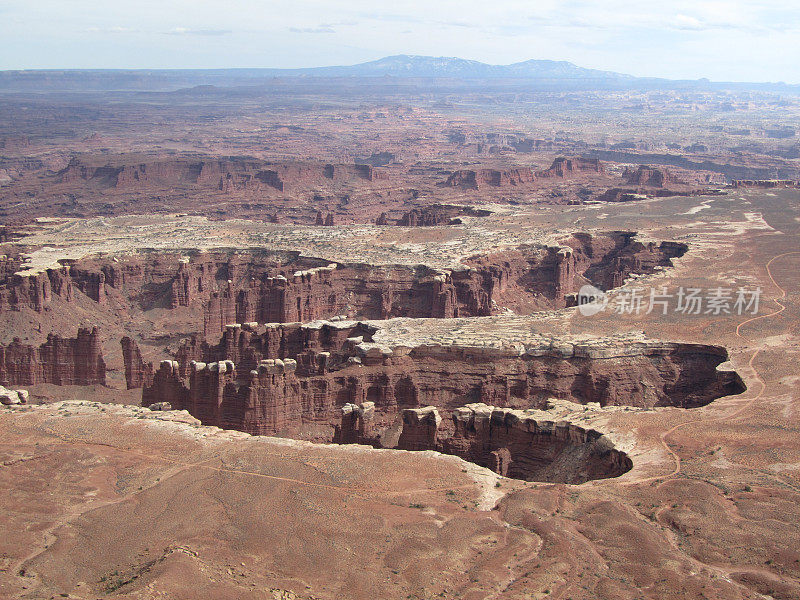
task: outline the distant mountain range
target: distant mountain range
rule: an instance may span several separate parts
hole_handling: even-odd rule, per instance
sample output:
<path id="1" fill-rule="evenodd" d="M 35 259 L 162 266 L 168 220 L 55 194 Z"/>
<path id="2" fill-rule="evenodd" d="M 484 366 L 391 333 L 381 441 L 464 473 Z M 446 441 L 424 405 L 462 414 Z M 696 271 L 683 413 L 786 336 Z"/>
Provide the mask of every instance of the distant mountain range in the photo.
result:
<path id="1" fill-rule="evenodd" d="M 505 65 L 492 65 L 476 61 L 453 57 L 436 57 L 412 55 L 395 55 L 368 62 L 347 66 L 320 67 L 301 69 L 269 69 L 265 70 L 281 75 L 297 75 L 331 77 L 369 77 L 384 76 L 420 78 L 495 79 L 502 78 L 529 79 L 598 79 L 631 80 L 635 77 L 612 72 L 583 68 L 565 61 L 539 60 L 531 60 Z"/>
<path id="2" fill-rule="evenodd" d="M 0 71 L 0 92 L 72 91 L 76 92 L 103 91 L 177 92 L 187 94 L 252 93 L 255 89 L 265 92 L 303 88 L 310 92 L 335 94 L 346 88 L 352 93 L 356 88 L 383 91 L 416 89 L 421 90 L 457 91 L 466 89 L 542 91 L 654 89 L 712 90 L 717 89 L 777 91 L 795 94 L 800 93 L 800 86 L 781 83 L 713 83 L 707 80 L 673 80 L 632 76 L 614 72 L 583 68 L 565 61 L 531 60 L 505 65 L 492 65 L 460 58 L 407 55 L 396 55 L 355 65 L 286 69 L 265 68 L 142 70 L 54 70 Z"/>

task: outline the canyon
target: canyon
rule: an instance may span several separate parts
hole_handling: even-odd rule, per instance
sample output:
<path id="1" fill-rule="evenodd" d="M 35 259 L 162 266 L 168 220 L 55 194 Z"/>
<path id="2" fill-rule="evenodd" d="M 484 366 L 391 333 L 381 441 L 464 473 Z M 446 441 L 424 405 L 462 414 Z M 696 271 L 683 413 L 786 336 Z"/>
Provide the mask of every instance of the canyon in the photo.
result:
<path id="1" fill-rule="evenodd" d="M 343 316 L 383 320 L 400 316 L 444 318 L 491 315 L 501 303 L 523 312 L 546 307 L 563 307 L 585 282 L 607 290 L 619 286 L 630 274 L 647 274 L 669 266 L 672 259 L 684 255 L 688 246 L 677 242 L 638 241 L 635 232 L 612 232 L 599 235 L 578 234 L 562 239 L 559 246 L 527 245 L 490 255 L 465 257 L 455 269 L 438 269 L 421 264 L 413 266 L 335 263 L 290 252 L 248 251 L 191 251 L 184 253 L 150 252 L 132 256 L 120 255 L 103 261 L 96 258 L 59 260 L 60 267 L 29 269 L 20 256 L 4 258 L 0 275 L 0 311 L 30 309 L 42 313 L 55 295 L 66 303 L 72 303 L 75 289 L 99 305 L 129 305 L 145 310 L 158 306 L 173 310 L 182 307 L 203 307 L 203 333 L 209 337 L 222 332 L 227 324 L 249 322 L 291 322 Z"/>
<path id="2" fill-rule="evenodd" d="M 593 429 L 551 427 L 525 417 L 507 417 L 526 423 L 501 447 L 490 427 L 468 433 L 456 418 L 462 408 L 477 403 L 501 410 L 544 410 L 552 397 L 582 405 L 693 408 L 745 389 L 739 375 L 714 370 L 728 358 L 723 348 L 628 340 L 572 343 L 559 338 L 488 348 L 460 344 L 416 344 L 411 347 L 379 343 L 383 323 L 406 320 L 426 330 L 425 321 L 489 318 L 506 310 L 522 314 L 573 305 L 578 288 L 589 283 L 607 291 L 620 287 L 630 278 L 659 273 L 689 249 L 681 242 L 640 240 L 633 231 L 560 236 L 557 244 L 525 244 L 482 255 L 461 255 L 453 267 L 332 262 L 288 251 L 261 249 L 116 252 L 57 259 L 58 266 L 34 266 L 24 251 L 5 255 L 0 290 L 0 313 L 32 311 L 55 318 L 78 302 L 94 303 L 112 314 L 174 313 L 193 328 L 158 366 L 145 359 L 139 343 L 153 345 L 136 330 L 124 328 L 119 343 L 126 389 L 142 389 L 142 405 L 187 411 L 205 424 L 254 434 L 418 450 L 427 449 L 456 454 L 508 476 L 511 463 L 521 479 L 541 476 L 565 482 L 617 476 L 630 468 L 630 460 Z M 0 355 L 6 362 L 0 381 L 9 385 L 102 385 L 106 383 L 103 350 L 96 329 L 80 329 L 76 341 L 51 335 L 38 350 L 15 339 Z M 398 226 L 434 228 L 459 216 L 484 219 L 492 212 L 439 206 L 405 214 Z M 408 417 L 423 409 L 436 411 L 436 431 L 423 444 Z M 586 165 L 557 160 L 556 176 Z M 560 469 L 554 466 L 562 455 L 586 468 Z M 523 469 L 524 461 L 540 466 Z"/>
<path id="3" fill-rule="evenodd" d="M 243 69 L 229 88 L 213 72 L 51 72 L 37 92 L 35 71 L 0 77 L 0 507 L 0 596 L 12 598 L 245 598 L 249 599 L 500 598 L 791 600 L 800 597 L 797 373 L 798 99 L 791 93 L 689 82 L 682 87 L 601 90 L 537 88 L 499 79 L 487 84 L 405 78 L 253 78 Z M 758 299 L 744 311 L 732 300 L 742 291 Z M 58 91 L 59 82 L 84 80 L 87 87 Z M 228 38 L 183 36 L 211 44 Z M 587 293 L 601 303 L 581 305 Z"/>
<path id="4" fill-rule="evenodd" d="M 735 371 L 718 368 L 729 358 L 726 350 L 719 347 L 658 342 L 636 337 L 574 340 L 531 335 L 524 341 L 486 346 L 463 344 L 441 345 L 420 340 L 413 346 L 391 344 L 380 322 L 319 321 L 311 324 L 267 324 L 263 329 L 255 323 L 229 325 L 218 345 L 192 339 L 182 345 L 175 360 L 163 360 L 142 394 L 142 405 L 168 403 L 173 409 L 186 410 L 203 423 L 259 435 L 280 435 L 322 442 L 336 441 L 413 450 L 435 449 L 468 458 L 507 475 L 509 460 L 542 462 L 550 480 L 568 481 L 618 474 L 630 468 L 629 460 L 608 444 L 600 454 L 609 460 L 606 470 L 587 458 L 586 473 L 571 471 L 558 480 L 558 467 L 547 467 L 566 446 L 575 445 L 584 449 L 569 451 L 575 456 L 595 456 L 598 433 L 539 425 L 523 411 L 546 409 L 551 397 L 582 405 L 625 406 L 649 409 L 660 406 L 699 407 L 721 397 L 744 392 L 744 383 Z M 488 426 L 467 425 L 461 417 L 465 406 L 477 404 L 505 409 L 515 427 L 524 421 L 509 439 L 512 457 L 502 463 L 490 463 L 486 456 L 502 448 L 502 436 Z M 414 320 L 414 325 L 424 330 L 424 320 Z M 404 320 L 398 318 L 392 327 L 403 327 Z M 137 382 L 130 377 L 129 388 Z"/>
<path id="5" fill-rule="evenodd" d="M 364 164 L 340 165 L 315 163 L 273 164 L 262 161 L 229 157 L 222 159 L 198 156 L 193 159 L 165 159 L 131 164 L 127 156 L 124 165 L 100 164 L 75 158 L 62 170 L 55 174 L 58 184 L 66 184 L 78 181 L 101 188 L 112 188 L 119 190 L 136 191 L 151 186 L 171 188 L 183 185 L 194 185 L 228 193 L 236 191 L 261 192 L 272 190 L 280 192 L 288 191 L 291 186 L 309 182 L 319 182 L 326 180 L 337 182 L 359 179 L 371 181 L 384 177 L 379 170 Z"/>
<path id="6" fill-rule="evenodd" d="M 464 256 L 456 268 L 335 263 L 290 252 L 264 250 L 153 252 L 58 260 L 59 267 L 32 269 L 23 253 L 6 256 L 2 311 L 67 311 L 79 296 L 115 312 L 166 311 L 202 318 L 202 328 L 180 342 L 172 359 L 162 360 L 158 368 L 144 358 L 136 339 L 126 334 L 120 342 L 126 388 L 142 390 L 142 405 L 188 411 L 204 424 L 251 433 L 409 449 L 432 449 L 458 455 L 506 474 L 571 482 L 618 475 L 630 469 L 630 460 L 595 430 L 545 425 L 525 415 L 507 418 L 524 423 L 502 446 L 492 428 L 468 429 L 456 418 L 462 408 L 477 403 L 501 410 L 544 410 L 552 397 L 583 405 L 693 408 L 745 389 L 739 375 L 715 370 L 728 356 L 723 348 L 633 340 L 571 343 L 560 338 L 489 348 L 431 343 L 411 347 L 380 344 L 381 323 L 407 319 L 465 319 L 495 315 L 501 306 L 519 313 L 569 306 L 581 286 L 589 283 L 609 290 L 621 286 L 629 277 L 658 273 L 689 249 L 680 242 L 639 241 L 635 232 L 620 231 L 598 234 L 574 233 L 553 246 L 531 244 L 480 256 Z M 105 384 L 105 367 L 97 331 L 81 330 L 70 344 L 53 335 L 38 350 L 14 340 L 0 355 L 7 360 L 1 383 L 82 385 Z M 418 440 L 419 419 L 410 418 L 420 410 L 435 410 L 436 430 L 425 443 Z M 562 455 L 585 467 L 565 470 L 554 466 Z M 525 461 L 540 466 L 523 468 Z"/>

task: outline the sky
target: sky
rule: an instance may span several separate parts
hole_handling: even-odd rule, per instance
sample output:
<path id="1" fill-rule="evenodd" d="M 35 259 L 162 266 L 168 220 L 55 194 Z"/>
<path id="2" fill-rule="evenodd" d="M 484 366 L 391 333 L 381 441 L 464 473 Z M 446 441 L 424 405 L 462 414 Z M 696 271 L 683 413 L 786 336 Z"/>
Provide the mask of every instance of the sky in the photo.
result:
<path id="1" fill-rule="evenodd" d="M 685 79 L 707 78 L 718 81 L 764 81 L 800 83 L 800 0 L 392 0 L 267 0 L 0 0 L 0 69 L 301 67 L 352 64 L 395 54 L 454 56 L 495 64 L 506 64 L 531 59 L 567 60 L 580 66 L 637 75 Z"/>

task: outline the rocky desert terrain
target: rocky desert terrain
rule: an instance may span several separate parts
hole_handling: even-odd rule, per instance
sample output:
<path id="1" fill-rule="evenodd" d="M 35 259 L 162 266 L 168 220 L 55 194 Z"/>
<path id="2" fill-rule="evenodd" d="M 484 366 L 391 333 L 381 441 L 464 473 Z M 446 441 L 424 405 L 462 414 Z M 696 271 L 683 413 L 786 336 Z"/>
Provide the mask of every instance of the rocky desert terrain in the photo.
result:
<path id="1" fill-rule="evenodd" d="M 249 84 L 148 80 L 135 90 L 86 76 L 85 90 L 58 76 L 30 81 L 0 77 L 0 588 L 1 598 L 173 598 L 332 599 L 336 598 L 789 599 L 800 598 L 800 153 L 796 130 L 800 101 L 795 93 L 757 89 L 534 89 L 446 82 L 277 78 Z"/>

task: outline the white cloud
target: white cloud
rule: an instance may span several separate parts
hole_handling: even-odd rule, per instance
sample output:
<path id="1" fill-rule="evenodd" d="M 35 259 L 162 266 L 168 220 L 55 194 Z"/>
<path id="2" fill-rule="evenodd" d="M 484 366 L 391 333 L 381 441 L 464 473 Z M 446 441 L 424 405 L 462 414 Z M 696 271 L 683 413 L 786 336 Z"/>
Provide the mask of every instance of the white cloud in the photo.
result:
<path id="1" fill-rule="evenodd" d="M 290 27 L 289 30 L 294 33 L 300 33 L 323 34 L 332 34 L 337 32 L 331 25 L 323 24 L 317 27 L 308 27 L 302 28 L 294 27 Z"/>
<path id="2" fill-rule="evenodd" d="M 694 17 L 682 14 L 677 14 L 674 20 L 674 24 L 678 29 L 701 30 L 707 27 L 700 21 L 700 20 Z"/>
<path id="3" fill-rule="evenodd" d="M 86 31 L 93 33 L 135 33 L 139 31 L 134 28 L 128 27 L 116 26 L 103 28 L 99 27 L 89 27 Z"/>
<path id="4" fill-rule="evenodd" d="M 163 33 L 170 35 L 189 35 L 212 36 L 227 35 L 232 33 L 232 30 L 222 29 L 195 29 L 184 27 L 176 27 Z"/>

